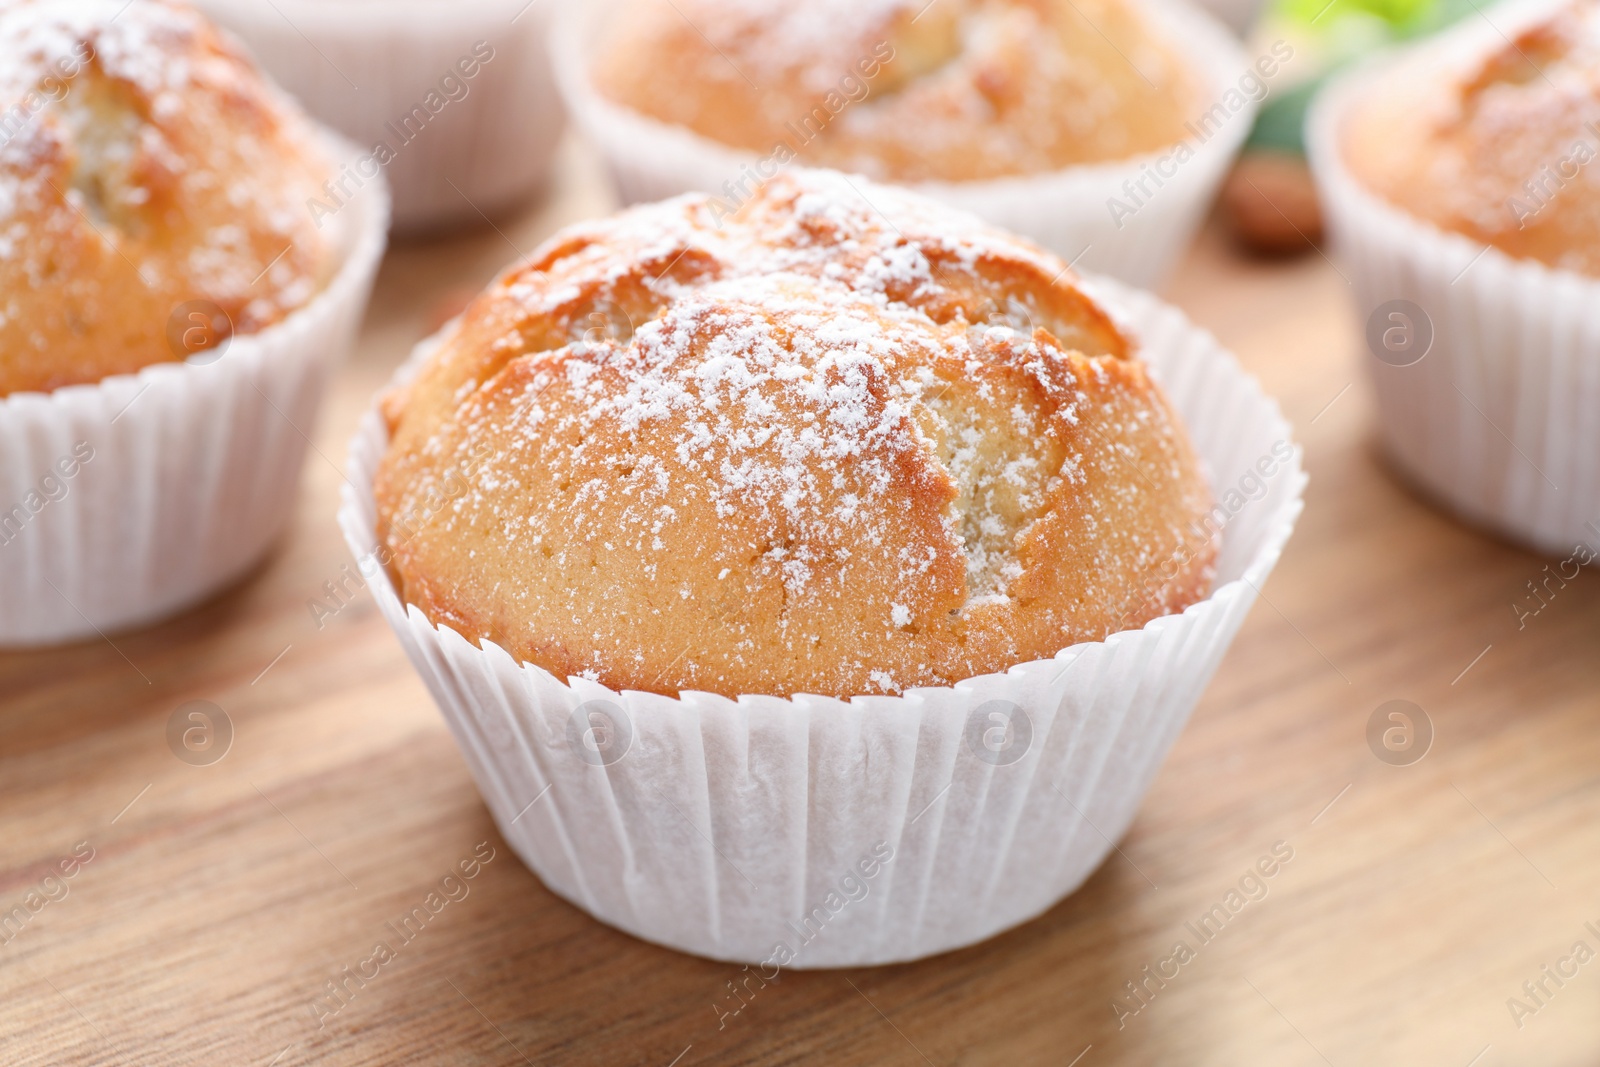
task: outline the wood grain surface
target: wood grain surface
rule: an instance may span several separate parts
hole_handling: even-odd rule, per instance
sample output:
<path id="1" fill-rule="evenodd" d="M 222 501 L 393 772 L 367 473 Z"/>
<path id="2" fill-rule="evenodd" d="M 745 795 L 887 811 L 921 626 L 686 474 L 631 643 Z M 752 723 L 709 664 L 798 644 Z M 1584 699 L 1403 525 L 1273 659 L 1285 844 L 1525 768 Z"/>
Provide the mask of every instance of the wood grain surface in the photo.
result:
<path id="1" fill-rule="evenodd" d="M 334 522 L 345 444 L 360 412 L 409 348 L 500 267 L 563 223 L 611 208 L 596 161 L 568 142 L 551 193 L 524 214 L 449 240 L 398 245 L 387 259 L 361 341 L 326 404 L 290 532 L 256 574 L 202 607 L 154 628 L 47 651 L 0 655 L 0 914 L 48 890 L 44 905 L 0 938 L 0 1062 L 7 1064 L 536 1064 L 1339 1065 L 1591 1067 L 1600 1061 L 1600 960 L 1573 956 L 1576 942 L 1600 949 L 1600 575 L 1586 570 L 1520 625 L 1516 609 L 1548 561 L 1460 526 L 1397 484 L 1376 453 L 1356 315 L 1346 281 L 1318 254 L 1279 264 L 1243 262 L 1210 230 L 1191 253 L 1168 295 L 1237 352 L 1295 422 L 1311 476 L 1307 510 L 1293 541 L 1119 849 L 1080 891 L 1034 922 L 973 948 L 906 966 L 784 975 L 727 1018 L 736 968 L 672 953 L 606 928 L 547 892 L 501 842 L 436 709 L 365 592 L 319 624 L 308 605 L 349 559 Z M 495 857 L 337 1013 L 320 1019 L 315 1000 L 476 849 Z M 1410 767 L 1380 763 L 1365 740 L 1369 716 L 1391 698 L 1416 702 L 1433 724 L 1432 750 Z M 234 733 L 226 757 L 202 767 L 178 760 L 166 740 L 175 709 L 198 699 L 223 708 Z M 1207 943 L 1187 931 L 1277 845 L 1293 855 Z M 1181 938 L 1194 952 L 1168 981 L 1145 980 Z"/>

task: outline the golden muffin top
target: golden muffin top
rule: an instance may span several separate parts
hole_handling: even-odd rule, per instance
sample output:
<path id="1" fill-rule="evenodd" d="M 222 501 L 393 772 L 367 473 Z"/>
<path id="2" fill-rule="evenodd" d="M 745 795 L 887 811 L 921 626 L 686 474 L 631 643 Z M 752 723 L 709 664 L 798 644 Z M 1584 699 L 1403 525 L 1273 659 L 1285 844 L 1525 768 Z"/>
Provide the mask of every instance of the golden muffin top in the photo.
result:
<path id="1" fill-rule="evenodd" d="M 1118 329 L 1058 258 L 931 200 L 828 172 L 803 171 L 773 180 L 721 226 L 707 197 L 687 196 L 566 229 L 500 277 L 443 336 L 412 382 L 384 401 L 393 438 L 375 478 L 379 538 L 403 599 L 475 641 L 486 638 L 563 678 L 583 674 L 616 689 L 846 696 L 941 684 L 1005 669 L 1180 609 L 1209 594 L 1215 548 L 1201 521 L 1212 499 L 1180 420 Z"/>
<path id="2" fill-rule="evenodd" d="M 1342 145 L 1347 167 L 1369 188 L 1407 212 L 1512 255 L 1591 275 L 1600 275 L 1600 2 L 1577 0 L 1552 10 L 1510 38 L 1484 32 L 1477 48 L 1455 33 L 1420 46 L 1360 94 L 1343 124 Z"/>
<path id="3" fill-rule="evenodd" d="M 312 298 L 336 268 L 334 241 L 316 225 L 307 204 L 336 173 L 313 126 L 261 76 L 249 60 L 190 8 L 160 0 L 8 0 L 0 6 L 0 99 L 11 103 L 0 119 L 0 395 L 88 382 L 186 356 L 232 332 L 249 333 L 269 326 Z"/>
<path id="4" fill-rule="evenodd" d="M 592 77 L 600 93 L 629 108 L 734 147 L 760 153 L 797 154 L 803 161 L 898 181 L 983 179 L 1048 172 L 1069 166 L 1122 159 L 1177 143 L 1203 91 L 1198 75 L 1127 0 L 810 0 L 626 0 L 597 56 Z"/>

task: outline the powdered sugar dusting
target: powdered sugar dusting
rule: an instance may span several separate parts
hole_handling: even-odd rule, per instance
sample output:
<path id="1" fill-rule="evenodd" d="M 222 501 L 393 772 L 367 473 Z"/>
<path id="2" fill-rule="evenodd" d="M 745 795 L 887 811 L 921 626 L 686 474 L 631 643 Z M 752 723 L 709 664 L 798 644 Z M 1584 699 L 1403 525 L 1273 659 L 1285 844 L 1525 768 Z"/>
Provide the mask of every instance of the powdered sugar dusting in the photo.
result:
<path id="1" fill-rule="evenodd" d="M 723 55 L 736 55 L 759 87 L 779 71 L 791 71 L 814 90 L 828 91 L 872 45 L 872 34 L 881 34 L 895 20 L 910 20 L 927 0 L 830 0 L 795 3 L 790 0 L 743 0 L 731 4 L 723 0 L 679 0 L 679 13 Z"/>
<path id="2" fill-rule="evenodd" d="M 937 239 L 907 240 L 902 228 L 929 224 L 919 201 L 892 197 L 885 202 L 899 226 L 847 183 L 819 173 L 773 197 L 779 232 L 751 241 L 755 228 L 694 226 L 705 206 L 687 199 L 675 210 L 635 212 L 607 225 L 607 240 L 592 255 L 629 245 L 643 261 L 665 260 L 687 242 L 718 263 L 717 277 L 682 283 L 670 274 L 644 280 L 660 310 L 621 339 L 591 332 L 559 362 L 570 403 L 555 426 L 540 399 L 552 378 L 541 375 L 516 408 L 530 436 L 579 439 L 567 460 L 578 463 L 610 439 L 600 426 L 635 436 L 655 423 L 671 427 L 671 458 L 676 476 L 696 483 L 720 519 L 760 510 L 788 544 L 768 548 L 791 595 L 802 595 L 812 581 L 818 544 L 886 545 L 881 500 L 896 487 L 895 463 L 928 447 L 915 414 L 925 395 L 948 387 L 929 367 L 938 361 L 975 371 L 996 353 L 974 351 L 965 328 L 940 327 L 919 304 L 947 294 L 928 258 L 928 242 L 953 269 L 968 273 L 983 256 L 1033 254 L 978 224 L 956 226 L 940 211 Z M 521 274 L 506 291 L 530 310 L 549 315 L 586 298 L 585 286 L 557 279 L 583 268 L 565 260 L 547 274 Z M 993 518 L 968 517 L 969 570 L 984 595 L 997 593 L 1018 568 L 990 558 L 982 533 L 1001 534 Z M 985 331 L 983 345 L 1013 354 L 1047 388 L 1054 388 L 1044 352 L 1028 334 L 1002 327 Z M 635 489 L 644 515 L 682 493 L 658 463 Z M 604 500 L 615 489 L 602 472 L 574 490 L 575 504 Z M 490 435 L 498 409 L 463 410 L 469 431 Z M 971 448 L 956 451 L 952 468 L 971 503 Z M 632 262 L 618 257 L 604 276 L 609 288 L 630 279 Z M 901 579 L 910 581 L 928 566 L 925 556 L 901 560 Z M 1008 470 L 1013 481 L 1038 461 L 1022 456 Z M 520 333 L 496 341 L 507 350 L 523 346 Z M 964 520 L 952 519 L 951 533 L 961 538 Z M 653 549 L 655 533 L 639 547 Z"/>
<path id="3" fill-rule="evenodd" d="M 765 684 L 890 690 L 962 673 L 971 655 L 1016 639 L 993 637 L 1011 615 L 1040 598 L 1041 583 L 1073 582 L 1096 599 L 1045 606 L 1036 627 L 1046 645 L 1113 598 L 1094 575 L 1041 577 L 1029 562 L 1035 526 L 1109 473 L 1108 507 L 1139 509 L 1143 490 L 1125 491 L 1121 459 L 1073 429 L 1091 412 L 1107 427 L 1125 418 L 1103 364 L 1124 362 L 1128 343 L 1080 293 L 1060 260 L 923 199 L 818 171 L 777 178 L 731 220 L 698 196 L 641 208 L 563 233 L 482 297 L 415 383 L 378 491 L 395 516 L 427 511 L 428 499 L 447 499 L 418 537 L 390 534 L 402 576 L 416 563 L 434 575 L 407 596 L 452 598 L 446 614 L 465 619 L 476 603 L 495 602 L 495 618 L 532 621 L 536 654 L 559 670 L 597 669 L 607 684 L 654 685 L 664 663 L 679 684 L 721 685 L 733 671 L 771 669 L 804 679 Z M 636 628 L 688 623 L 725 655 L 660 656 Z M 491 556 L 448 579 L 444 559 L 471 543 Z M 1166 556 L 1175 537 L 1165 528 L 1132 552 Z M 463 455 L 479 458 L 451 492 Z"/>
<path id="4" fill-rule="evenodd" d="M 190 9 L 155 0 L 14 0 L 0 9 L 0 40 L 5 44 L 0 56 L 0 95 L 12 101 L 37 85 L 40 79 L 52 73 L 56 61 L 79 53 L 80 42 L 91 42 L 99 66 L 112 78 L 129 82 L 151 99 L 157 110 L 181 109 L 183 92 L 195 81 L 194 63 L 173 45 L 191 38 L 203 24 L 199 15 Z"/>
<path id="5" fill-rule="evenodd" d="M 237 332 L 261 330 L 307 302 L 334 272 L 334 237 L 320 232 L 306 204 L 333 174 L 317 130 L 191 7 L 164 0 L 9 0 L 0 11 L 0 180 L 0 342 L 24 363 L 0 389 L 43 388 L 90 380 L 178 355 L 164 336 L 167 319 L 183 302 L 203 300 L 219 306 Z"/>

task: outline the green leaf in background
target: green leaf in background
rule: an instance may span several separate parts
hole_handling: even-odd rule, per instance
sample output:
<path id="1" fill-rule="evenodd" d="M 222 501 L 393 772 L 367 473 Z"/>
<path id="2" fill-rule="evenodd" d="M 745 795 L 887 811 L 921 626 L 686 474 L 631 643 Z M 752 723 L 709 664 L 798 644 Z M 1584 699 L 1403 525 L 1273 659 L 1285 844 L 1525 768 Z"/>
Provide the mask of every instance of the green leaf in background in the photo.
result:
<path id="1" fill-rule="evenodd" d="M 1376 48 L 1435 33 L 1476 10 L 1478 3 L 1489 4 L 1493 0 L 1272 0 L 1272 15 L 1320 41 L 1327 57 L 1326 66 L 1317 76 L 1269 96 L 1260 109 L 1245 149 L 1304 154 L 1303 128 L 1306 111 L 1319 89 L 1338 70 L 1363 57 Z"/>
<path id="2" fill-rule="evenodd" d="M 1390 40 L 1403 40 L 1436 32 L 1475 10 L 1479 0 L 1330 0 L 1273 0 L 1272 11 L 1282 19 L 1323 36 L 1341 36 L 1340 24 L 1353 18 L 1381 22 Z M 1494 0 L 1482 0 L 1486 5 Z"/>
<path id="3" fill-rule="evenodd" d="M 1395 26 L 1405 25 L 1421 18 L 1429 8 L 1436 6 L 1438 0 L 1333 0 L 1330 6 L 1329 0 L 1280 0 L 1274 5 L 1279 14 L 1289 20 L 1308 26 L 1355 12 L 1362 12 Z"/>
<path id="4" fill-rule="evenodd" d="M 1327 79 L 1323 75 L 1268 97 L 1259 110 L 1254 126 L 1245 144 L 1245 150 L 1261 150 L 1304 155 L 1303 127 L 1306 113 L 1311 101 Z"/>

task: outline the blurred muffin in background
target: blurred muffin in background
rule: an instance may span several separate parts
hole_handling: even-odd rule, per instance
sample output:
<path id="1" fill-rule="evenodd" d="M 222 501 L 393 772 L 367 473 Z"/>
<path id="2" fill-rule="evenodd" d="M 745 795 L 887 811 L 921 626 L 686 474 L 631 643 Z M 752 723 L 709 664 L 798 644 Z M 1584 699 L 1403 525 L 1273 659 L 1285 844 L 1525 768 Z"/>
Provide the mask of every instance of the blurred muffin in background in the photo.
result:
<path id="1" fill-rule="evenodd" d="M 1191 238 L 1265 91 L 1264 78 L 1224 26 L 1185 0 L 824 0 L 802 5 L 770 0 L 597 0 L 564 10 L 552 42 L 559 82 L 575 119 L 606 156 L 627 201 L 652 200 L 692 190 L 716 194 L 730 212 L 788 165 L 818 165 L 909 185 L 1046 245 L 1069 261 L 1146 286 L 1159 284 Z"/>
<path id="2" fill-rule="evenodd" d="M 513 208 L 537 192 L 547 176 L 565 120 L 546 51 L 547 27 L 557 0 L 195 0 L 217 22 L 240 37 L 271 77 L 297 97 L 311 114 L 361 145 L 374 170 L 381 168 L 392 190 L 395 228 L 410 233 L 484 224 L 483 218 Z"/>
<path id="3" fill-rule="evenodd" d="M 0 6 L 0 98 L 17 101 L 0 119 L 0 515 L 0 645 L 40 644 L 91 636 L 158 618 L 214 592 L 258 562 L 293 513 L 298 477 L 329 371 L 352 342 L 384 244 L 388 210 L 381 177 L 357 197 L 332 199 L 348 147 L 312 123 L 191 6 L 170 0 L 13 0 Z"/>
<path id="4" fill-rule="evenodd" d="M 1349 74 L 1319 97 L 1308 127 L 1316 176 L 1329 227 L 1347 263 L 1363 314 L 1384 443 L 1397 468 L 1406 478 L 1465 517 L 1541 550 L 1570 557 L 1578 545 L 1600 546 L 1600 266 L 1600 5 L 1593 0 L 1549 2 L 1504 4 L 1382 63 Z"/>
<path id="5" fill-rule="evenodd" d="M 1343 152 L 1354 175 L 1374 192 L 1411 214 L 1515 257 L 1533 259 L 1553 267 L 1600 276 L 1600 166 L 1593 165 L 1600 157 L 1600 3 L 1584 0 L 1563 7 L 1484 54 L 1448 56 L 1431 49 L 1420 50 L 1373 82 L 1352 109 L 1343 134 Z"/>
<path id="6" fill-rule="evenodd" d="M 100 0 L 15 0 L 0 9 L 0 99 L 22 101 L 6 115 L 0 158 L 0 395 L 88 382 L 194 354 L 231 334 L 259 332 L 304 305 L 327 283 L 337 266 L 337 249 L 305 208 L 337 169 L 316 131 L 214 28 L 185 6 L 149 0 L 112 22 L 117 5 Z M 203 319 L 183 323 L 179 344 L 168 343 L 173 309 L 189 301 L 206 302 Z"/>
<path id="7" fill-rule="evenodd" d="M 826 0 L 802 5 L 742 0 L 627 0 L 615 17 L 611 37 L 594 64 L 594 82 L 601 92 L 619 104 L 734 147 L 762 153 L 787 142 L 802 161 L 896 181 L 962 181 L 1030 174 L 1136 156 L 1180 141 L 1203 93 L 1202 76 L 1165 36 L 1125 0 L 945 0 L 929 5 L 893 0 Z"/>

